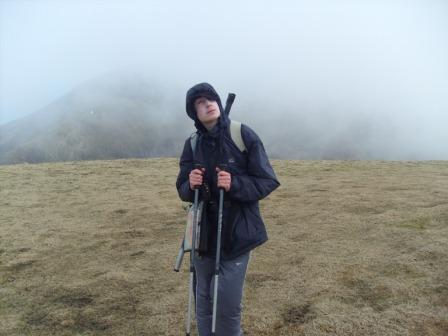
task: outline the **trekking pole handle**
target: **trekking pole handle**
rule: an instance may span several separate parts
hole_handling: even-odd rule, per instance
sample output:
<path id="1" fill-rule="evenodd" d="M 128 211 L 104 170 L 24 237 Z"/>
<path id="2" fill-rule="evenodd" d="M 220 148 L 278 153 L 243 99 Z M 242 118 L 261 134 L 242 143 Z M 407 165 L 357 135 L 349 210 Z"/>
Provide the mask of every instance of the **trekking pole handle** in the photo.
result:
<path id="1" fill-rule="evenodd" d="M 225 171 L 228 172 L 229 168 L 228 170 L 228 165 L 224 163 L 222 163 L 218 165 L 218 167 L 221 171 Z"/>
<path id="2" fill-rule="evenodd" d="M 202 169 L 205 167 L 201 164 L 198 163 L 194 164 L 194 169 L 198 169 L 202 171 Z M 200 188 L 201 187 L 200 185 L 196 185 L 194 188 L 195 190 Z"/>
<path id="3" fill-rule="evenodd" d="M 228 167 L 229 168 L 227 164 L 223 163 L 222 163 L 217 166 L 221 171 L 229 172 L 227 171 L 229 171 Z M 224 191 L 224 188 L 220 187 L 219 189 Z"/>
<path id="4" fill-rule="evenodd" d="M 229 93 L 227 98 L 226 103 L 224 110 L 225 115 L 229 115 L 229 114 L 231 107 L 232 106 L 236 96 L 234 93 Z"/>

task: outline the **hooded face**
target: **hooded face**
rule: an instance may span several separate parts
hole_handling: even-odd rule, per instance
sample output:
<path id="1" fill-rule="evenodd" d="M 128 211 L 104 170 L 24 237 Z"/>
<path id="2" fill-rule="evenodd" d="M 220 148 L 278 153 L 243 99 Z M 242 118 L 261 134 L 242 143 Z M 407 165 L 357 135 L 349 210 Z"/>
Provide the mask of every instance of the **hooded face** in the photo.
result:
<path id="1" fill-rule="evenodd" d="M 220 115 L 220 109 L 218 103 L 210 98 L 204 97 L 197 97 L 194 102 L 194 109 L 195 107 L 197 117 L 202 124 L 209 130 L 213 128 L 216 124 Z"/>
<path id="2" fill-rule="evenodd" d="M 188 90 L 186 97 L 186 111 L 188 115 L 195 123 L 196 128 L 200 132 L 207 132 L 207 128 L 199 118 L 199 114 L 204 118 L 206 122 L 210 122 L 212 118 L 216 118 L 206 112 L 212 112 L 207 109 L 216 110 L 216 103 L 218 107 L 217 112 L 219 112 L 217 118 L 217 122 L 221 127 L 227 124 L 228 120 L 227 116 L 223 113 L 224 109 L 222 107 L 221 101 L 219 96 L 215 90 L 210 84 L 206 83 L 199 83 L 194 86 Z M 209 101 L 204 103 L 206 108 L 201 110 L 201 113 L 198 114 L 195 104 L 196 100 L 200 98 L 204 98 Z M 214 108 L 213 108 L 208 104 L 212 104 Z M 216 113 L 213 111 L 213 115 Z M 197 107 L 200 109 L 202 107 Z"/>

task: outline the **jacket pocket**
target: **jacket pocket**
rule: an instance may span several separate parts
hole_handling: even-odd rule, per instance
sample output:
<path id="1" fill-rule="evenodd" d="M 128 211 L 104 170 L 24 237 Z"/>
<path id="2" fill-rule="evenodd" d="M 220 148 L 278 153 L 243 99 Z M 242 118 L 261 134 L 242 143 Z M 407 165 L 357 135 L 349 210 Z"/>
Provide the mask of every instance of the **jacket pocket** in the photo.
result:
<path id="1" fill-rule="evenodd" d="M 242 209 L 241 205 L 236 202 L 232 202 L 230 207 L 227 209 L 226 214 L 225 224 L 223 227 L 223 248 L 226 250 L 231 250 L 233 244 L 235 227 L 236 228 L 242 220 Z"/>
<path id="2" fill-rule="evenodd" d="M 235 221 L 231 236 L 232 242 L 242 245 L 251 244 L 259 239 L 259 231 L 258 226 L 260 219 L 254 215 L 248 206 L 240 208 L 240 213 L 238 219 Z"/>

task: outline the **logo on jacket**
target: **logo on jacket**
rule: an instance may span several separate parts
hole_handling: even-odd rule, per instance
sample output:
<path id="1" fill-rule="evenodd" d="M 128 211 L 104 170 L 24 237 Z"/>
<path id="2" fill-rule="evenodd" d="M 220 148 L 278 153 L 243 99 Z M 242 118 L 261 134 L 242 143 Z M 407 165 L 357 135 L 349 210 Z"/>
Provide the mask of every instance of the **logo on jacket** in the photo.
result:
<path id="1" fill-rule="evenodd" d="M 228 163 L 235 163 L 235 159 L 233 158 L 229 158 Z"/>

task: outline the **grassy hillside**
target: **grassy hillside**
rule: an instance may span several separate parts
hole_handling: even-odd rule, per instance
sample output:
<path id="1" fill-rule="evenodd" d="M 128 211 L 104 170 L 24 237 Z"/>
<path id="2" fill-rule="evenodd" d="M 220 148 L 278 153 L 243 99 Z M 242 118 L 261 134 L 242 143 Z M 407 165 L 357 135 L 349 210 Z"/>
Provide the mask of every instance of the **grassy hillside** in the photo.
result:
<path id="1" fill-rule="evenodd" d="M 246 335 L 416 335 L 448 335 L 448 162 L 273 161 L 274 167 L 283 186 L 260 203 L 270 240 L 253 252 L 246 280 L 243 322 Z M 179 275 L 172 270 L 184 223 L 184 214 L 174 186 L 178 168 L 176 159 L 147 159 L 143 160 L 90 161 L 27 165 L 0 166 L 0 335 L 16 336 L 23 335 L 183 335 L 187 303 L 188 277 L 186 264 Z"/>

